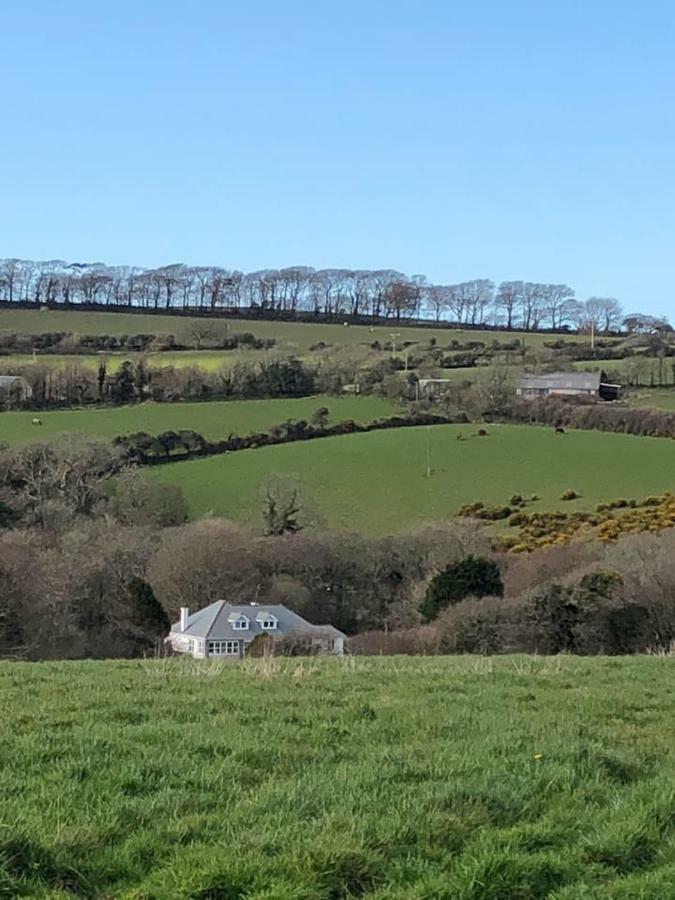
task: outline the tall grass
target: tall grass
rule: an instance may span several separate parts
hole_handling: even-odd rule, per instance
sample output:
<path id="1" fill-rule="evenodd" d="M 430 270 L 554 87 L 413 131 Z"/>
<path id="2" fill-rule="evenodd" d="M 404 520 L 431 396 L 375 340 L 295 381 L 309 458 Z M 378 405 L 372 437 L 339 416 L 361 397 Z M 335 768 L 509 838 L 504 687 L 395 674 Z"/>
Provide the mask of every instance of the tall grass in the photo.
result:
<path id="1" fill-rule="evenodd" d="M 210 661 L 164 660 L 0 665 L 0 693 L 3 727 L 0 737 L 0 897 L 229 898 L 283 900 L 457 898 L 461 900 L 671 897 L 675 870 L 675 723 L 669 658 L 594 659 L 505 657 L 326 660 L 250 660 L 241 665 Z"/>

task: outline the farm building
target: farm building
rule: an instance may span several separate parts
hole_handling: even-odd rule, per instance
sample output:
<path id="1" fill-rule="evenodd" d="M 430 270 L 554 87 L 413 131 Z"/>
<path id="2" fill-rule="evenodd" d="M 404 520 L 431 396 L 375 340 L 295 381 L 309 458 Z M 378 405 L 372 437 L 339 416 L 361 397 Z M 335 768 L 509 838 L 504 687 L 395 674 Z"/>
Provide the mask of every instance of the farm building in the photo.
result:
<path id="1" fill-rule="evenodd" d="M 417 400 L 422 396 L 428 399 L 432 399 L 443 394 L 443 392 L 449 385 L 456 384 L 452 379 L 446 378 L 424 378 L 417 381 Z"/>
<path id="2" fill-rule="evenodd" d="M 22 376 L 14 375 L 0 375 L 0 402 L 6 402 L 29 400 L 32 395 L 32 391 L 30 385 Z"/>
<path id="3" fill-rule="evenodd" d="M 274 639 L 291 636 L 310 641 L 314 650 L 325 654 L 342 655 L 344 650 L 345 635 L 333 627 L 313 625 L 282 605 L 260 605 L 253 603 L 242 605 L 232 605 L 222 601 L 218 601 L 192 614 L 185 607 L 181 608 L 181 621 L 171 626 L 171 630 L 165 641 L 177 652 L 191 654 L 194 658 L 215 657 L 242 658 L 253 640 L 260 635 L 267 635 Z"/>
<path id="4" fill-rule="evenodd" d="M 590 397 L 605 400 L 615 400 L 618 396 L 620 385 L 607 383 L 605 373 L 599 372 L 559 372 L 542 375 L 526 375 L 521 378 L 516 391 L 517 395 L 530 399 L 551 396 L 573 396 Z"/>

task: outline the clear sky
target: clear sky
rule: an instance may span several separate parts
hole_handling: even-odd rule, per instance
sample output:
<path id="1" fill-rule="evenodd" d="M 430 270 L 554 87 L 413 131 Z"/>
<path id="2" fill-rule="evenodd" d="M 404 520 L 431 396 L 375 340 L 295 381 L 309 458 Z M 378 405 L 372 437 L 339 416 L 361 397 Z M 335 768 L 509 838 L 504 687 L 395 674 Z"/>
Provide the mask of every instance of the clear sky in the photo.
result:
<path id="1" fill-rule="evenodd" d="M 494 0 L 410 2 L 367 0 L 258 2 L 139 0 L 4 0 L 0 25 L 0 256 L 155 265 L 171 263 L 216 264 L 245 270 L 299 264 L 318 267 L 395 268 L 445 283 L 481 277 L 569 282 L 582 299 L 592 294 L 617 296 L 628 307 L 675 316 L 671 277 L 675 246 L 675 3 L 619 0 Z"/>

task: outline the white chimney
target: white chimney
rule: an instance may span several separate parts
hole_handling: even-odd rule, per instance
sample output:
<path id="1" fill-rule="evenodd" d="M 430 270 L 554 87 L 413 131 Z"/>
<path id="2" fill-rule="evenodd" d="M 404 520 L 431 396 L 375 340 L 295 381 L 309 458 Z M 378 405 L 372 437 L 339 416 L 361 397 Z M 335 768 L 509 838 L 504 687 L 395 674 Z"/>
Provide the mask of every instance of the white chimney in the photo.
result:
<path id="1" fill-rule="evenodd" d="M 180 607 L 180 631 L 182 632 L 186 631 L 189 614 L 189 607 Z"/>

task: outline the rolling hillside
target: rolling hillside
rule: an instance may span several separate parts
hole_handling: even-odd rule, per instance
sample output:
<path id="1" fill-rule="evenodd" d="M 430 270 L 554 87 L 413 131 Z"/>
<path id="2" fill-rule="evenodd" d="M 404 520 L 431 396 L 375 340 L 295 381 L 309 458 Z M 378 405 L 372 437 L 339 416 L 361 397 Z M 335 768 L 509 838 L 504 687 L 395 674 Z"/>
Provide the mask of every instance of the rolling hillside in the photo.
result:
<path id="1" fill-rule="evenodd" d="M 490 504 L 507 503 L 511 494 L 536 495 L 541 499 L 529 509 L 590 509 L 602 501 L 654 494 L 675 488 L 675 443 L 669 440 L 585 431 L 556 435 L 553 429 L 529 426 L 493 425 L 485 438 L 475 436 L 476 426 L 457 425 L 399 429 L 261 449 L 163 466 L 153 473 L 159 479 L 181 486 L 196 517 L 210 512 L 243 522 L 255 521 L 261 508 L 261 488 L 268 476 L 280 474 L 296 479 L 306 497 L 332 527 L 376 533 L 403 532 L 411 523 L 451 517 L 460 505 L 480 500 Z M 581 498 L 571 503 L 560 502 L 561 493 L 569 488 L 575 490 Z M 427 477 L 427 459 L 431 460 L 432 477 Z M 461 432 L 467 439 L 456 440 Z"/>
<path id="2" fill-rule="evenodd" d="M 232 333 L 250 332 L 261 338 L 273 338 L 281 343 L 304 350 L 321 341 L 337 345 L 351 345 L 378 340 L 383 343 L 391 340 L 391 334 L 401 335 L 396 340 L 426 342 L 435 337 L 442 346 L 453 339 L 464 341 L 473 340 L 489 341 L 503 339 L 524 338 L 528 344 L 540 344 L 551 339 L 551 335 L 536 333 L 522 335 L 507 332 L 408 326 L 404 323 L 393 321 L 387 326 L 350 326 L 326 324 L 288 323 L 273 321 L 216 318 L 205 320 L 224 332 L 228 327 Z M 108 334 L 115 335 L 141 333 L 173 334 L 180 339 L 189 337 L 191 328 L 195 321 L 204 324 L 204 319 L 195 320 L 188 317 L 137 313 L 116 313 L 51 310 L 46 311 L 1 309 L 0 314 L 0 330 L 14 330 L 32 334 L 53 331 L 70 331 L 82 334 Z"/>

